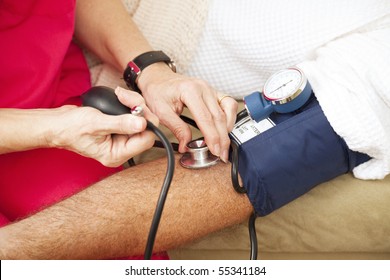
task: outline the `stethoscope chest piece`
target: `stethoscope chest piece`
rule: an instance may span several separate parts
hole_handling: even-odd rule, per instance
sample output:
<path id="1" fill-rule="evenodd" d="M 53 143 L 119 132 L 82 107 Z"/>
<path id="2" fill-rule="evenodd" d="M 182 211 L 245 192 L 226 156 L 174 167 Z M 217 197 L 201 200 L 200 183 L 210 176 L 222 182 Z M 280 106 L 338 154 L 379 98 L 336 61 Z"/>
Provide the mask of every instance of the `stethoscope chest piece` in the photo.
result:
<path id="1" fill-rule="evenodd" d="M 183 167 L 191 169 L 197 169 L 206 168 L 215 165 L 220 158 L 211 154 L 204 140 L 193 140 L 187 144 L 188 152 L 183 155 L 180 160 L 180 163 Z"/>

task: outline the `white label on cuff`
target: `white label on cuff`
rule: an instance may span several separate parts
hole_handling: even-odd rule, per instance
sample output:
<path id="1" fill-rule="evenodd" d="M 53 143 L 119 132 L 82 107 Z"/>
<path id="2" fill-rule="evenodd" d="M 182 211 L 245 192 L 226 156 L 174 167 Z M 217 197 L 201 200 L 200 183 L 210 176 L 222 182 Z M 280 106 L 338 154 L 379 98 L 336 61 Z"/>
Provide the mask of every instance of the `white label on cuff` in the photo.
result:
<path id="1" fill-rule="evenodd" d="M 238 144 L 242 144 L 258 135 L 267 130 L 275 126 L 275 125 L 272 120 L 268 118 L 263 120 L 259 122 L 256 122 L 253 120 L 248 116 L 235 125 L 233 129 L 230 133 L 232 137 L 236 140 Z"/>

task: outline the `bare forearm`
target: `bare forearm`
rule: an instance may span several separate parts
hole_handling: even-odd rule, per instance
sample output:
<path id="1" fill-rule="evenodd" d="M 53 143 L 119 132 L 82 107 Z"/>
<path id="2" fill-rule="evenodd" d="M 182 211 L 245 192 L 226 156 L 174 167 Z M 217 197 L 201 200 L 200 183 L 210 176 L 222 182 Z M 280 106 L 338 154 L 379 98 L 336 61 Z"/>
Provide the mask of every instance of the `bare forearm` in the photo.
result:
<path id="1" fill-rule="evenodd" d="M 45 147 L 49 146 L 48 142 L 50 135 L 50 119 L 55 112 L 45 109 L 24 110 L 18 109 L 0 109 L 0 154 L 37 148 Z"/>
<path id="2" fill-rule="evenodd" d="M 113 176 L 62 202 L 29 218 L 0 229 L 0 245 L 4 246 L 2 256 L 0 250 L 0 259 L 9 258 L 29 258 L 40 259 L 79 258 L 85 259 L 110 258 L 142 254 L 145 246 L 150 224 L 165 171 L 165 159 L 133 167 Z M 188 170 L 178 167 L 166 202 L 154 249 L 160 251 L 176 247 L 221 229 L 244 221 L 251 214 L 252 208 L 246 196 L 235 193 L 230 182 L 229 165 L 221 163 L 211 169 L 199 170 Z"/>
<path id="3" fill-rule="evenodd" d="M 76 12 L 76 29 L 75 34 L 77 39 L 85 46 L 96 54 L 106 62 L 112 64 L 121 71 L 126 67 L 126 63 L 140 54 L 151 50 L 151 47 L 130 17 L 120 0 L 78 0 Z"/>

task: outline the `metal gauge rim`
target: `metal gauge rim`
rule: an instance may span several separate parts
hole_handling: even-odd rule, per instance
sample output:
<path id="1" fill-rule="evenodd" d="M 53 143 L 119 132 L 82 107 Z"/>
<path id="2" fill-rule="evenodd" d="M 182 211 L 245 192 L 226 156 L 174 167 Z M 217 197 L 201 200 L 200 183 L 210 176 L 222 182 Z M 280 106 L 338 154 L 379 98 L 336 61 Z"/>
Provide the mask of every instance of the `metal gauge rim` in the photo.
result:
<path id="1" fill-rule="evenodd" d="M 273 104 L 275 105 L 284 104 L 290 102 L 300 95 L 305 88 L 307 83 L 307 79 L 302 70 L 296 67 L 291 67 L 279 71 L 272 75 L 266 82 L 263 87 L 263 92 L 262 92 L 265 99 L 269 101 Z M 289 95 L 279 98 L 273 98 L 269 96 L 269 93 L 267 96 L 267 87 L 272 80 L 277 76 L 285 72 L 289 72 L 291 71 L 296 71 L 300 74 L 300 79 L 299 83 Z"/>

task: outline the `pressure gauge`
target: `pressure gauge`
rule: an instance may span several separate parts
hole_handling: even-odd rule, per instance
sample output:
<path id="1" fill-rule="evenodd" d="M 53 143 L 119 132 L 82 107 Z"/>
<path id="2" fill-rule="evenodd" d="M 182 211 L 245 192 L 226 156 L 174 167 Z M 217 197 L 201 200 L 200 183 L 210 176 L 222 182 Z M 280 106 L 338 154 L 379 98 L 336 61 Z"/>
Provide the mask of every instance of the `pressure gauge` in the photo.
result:
<path id="1" fill-rule="evenodd" d="M 244 98 L 245 106 L 251 118 L 258 122 L 263 119 L 268 117 L 272 112 L 285 113 L 293 112 L 298 109 L 306 103 L 312 94 L 312 89 L 304 73 L 299 68 L 291 67 L 275 73 L 265 82 L 262 93 L 257 91 L 249 95 Z"/>

